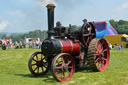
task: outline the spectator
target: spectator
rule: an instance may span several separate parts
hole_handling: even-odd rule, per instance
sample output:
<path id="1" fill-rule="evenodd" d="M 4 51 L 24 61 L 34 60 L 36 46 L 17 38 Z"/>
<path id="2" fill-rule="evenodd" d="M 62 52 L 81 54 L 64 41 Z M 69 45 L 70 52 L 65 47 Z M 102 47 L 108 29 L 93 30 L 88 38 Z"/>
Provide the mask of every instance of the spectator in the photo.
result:
<path id="1" fill-rule="evenodd" d="M 25 48 L 26 48 L 26 45 L 24 41 L 22 41 L 22 47 Z"/>
<path id="2" fill-rule="evenodd" d="M 20 40 L 19 43 L 20 48 L 22 48 L 22 42 Z"/>
<path id="3" fill-rule="evenodd" d="M 16 40 L 15 42 L 15 48 L 18 49 L 19 48 L 19 44 Z"/>
<path id="4" fill-rule="evenodd" d="M 120 50 L 123 50 L 124 48 L 122 43 L 120 43 Z"/>
<path id="5" fill-rule="evenodd" d="M 111 51 L 112 47 L 111 43 L 108 43 L 109 48 Z"/>
<path id="6" fill-rule="evenodd" d="M 120 46 L 119 46 L 116 44 L 114 44 L 114 50 L 120 50 Z"/>

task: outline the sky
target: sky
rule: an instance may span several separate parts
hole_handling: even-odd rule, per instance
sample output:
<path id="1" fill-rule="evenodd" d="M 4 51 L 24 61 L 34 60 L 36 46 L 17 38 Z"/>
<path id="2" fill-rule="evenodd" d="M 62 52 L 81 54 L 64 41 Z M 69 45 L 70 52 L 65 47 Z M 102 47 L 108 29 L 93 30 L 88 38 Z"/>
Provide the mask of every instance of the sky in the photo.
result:
<path id="1" fill-rule="evenodd" d="M 82 20 L 86 18 L 89 21 L 107 21 L 111 19 L 118 20 L 122 19 L 124 20 L 128 20 L 128 0 L 56 0 L 55 5 L 56 3 L 55 14 L 55 22 L 57 21 L 61 21 L 63 25 L 64 26 L 68 26 L 69 24 L 82 26 Z M 45 7 L 48 2 L 46 1 L 51 1 L 49 0 L 0 0 L 0 32 L 17 33 L 15 32 L 20 33 L 27 32 L 37 30 L 47 30 L 47 11 L 46 7 Z M 52 0 L 51 0 L 52 1 L 51 3 L 55 2 Z"/>

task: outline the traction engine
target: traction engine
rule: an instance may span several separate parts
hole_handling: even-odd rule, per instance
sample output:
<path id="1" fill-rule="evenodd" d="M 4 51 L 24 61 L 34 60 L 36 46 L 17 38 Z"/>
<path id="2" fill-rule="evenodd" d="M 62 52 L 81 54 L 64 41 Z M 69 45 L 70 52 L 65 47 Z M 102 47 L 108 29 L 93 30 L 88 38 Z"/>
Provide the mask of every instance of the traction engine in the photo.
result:
<path id="1" fill-rule="evenodd" d="M 56 80 L 61 81 L 61 82 L 69 80 L 73 75 L 75 71 L 75 69 L 77 69 L 80 67 L 84 66 L 88 66 L 90 67 L 92 71 L 100 71 L 98 72 L 104 71 L 107 67 L 109 63 L 109 57 L 110 57 L 108 44 L 107 44 L 106 40 L 102 39 L 97 39 L 96 36 L 96 30 L 94 25 L 92 24 L 94 23 L 88 22 L 83 24 L 80 30 L 74 31 L 69 31 L 63 36 L 56 36 L 53 29 L 54 29 L 54 10 L 55 6 L 53 4 L 49 4 L 47 5 L 48 13 L 48 38 L 43 41 L 41 47 L 41 52 L 37 52 L 33 53 L 29 60 L 28 64 L 30 72 L 35 76 L 41 76 L 46 74 L 49 70 L 52 72 L 53 76 Z"/>

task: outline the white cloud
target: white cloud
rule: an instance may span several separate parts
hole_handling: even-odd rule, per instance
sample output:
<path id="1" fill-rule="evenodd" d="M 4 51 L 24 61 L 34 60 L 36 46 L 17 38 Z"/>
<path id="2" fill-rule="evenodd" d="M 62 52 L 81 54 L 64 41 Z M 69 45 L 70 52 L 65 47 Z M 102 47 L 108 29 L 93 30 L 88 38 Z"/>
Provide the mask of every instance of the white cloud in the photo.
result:
<path id="1" fill-rule="evenodd" d="M 122 8 L 127 9 L 128 7 L 128 2 L 127 2 L 123 4 L 122 3 Z"/>
<path id="2" fill-rule="evenodd" d="M 6 19 L 4 22 L 3 20 L 0 24 L 0 32 L 4 30 L 4 28 L 5 30 L 8 25 L 8 21 Z"/>
<path id="3" fill-rule="evenodd" d="M 113 14 L 113 17 L 116 21 L 116 19 L 119 20 L 121 19 L 128 20 L 128 16 L 127 18 L 128 14 L 128 2 L 126 2 L 122 4 L 117 8 L 112 11 L 115 12 L 111 14 Z"/>
<path id="4" fill-rule="evenodd" d="M 119 7 L 114 10 L 118 13 L 116 14 L 120 13 L 119 14 L 123 13 L 127 13 L 127 11 L 126 11 L 128 8 L 128 2 L 123 3 L 120 7 Z"/>
<path id="5" fill-rule="evenodd" d="M 21 17 L 26 15 L 20 10 L 17 10 L 9 12 L 10 15 L 16 16 L 20 16 Z"/>
<path id="6" fill-rule="evenodd" d="M 124 3 L 119 7 L 117 8 L 116 9 L 117 12 L 121 12 L 127 9 L 128 9 L 128 2 L 126 2 Z"/>

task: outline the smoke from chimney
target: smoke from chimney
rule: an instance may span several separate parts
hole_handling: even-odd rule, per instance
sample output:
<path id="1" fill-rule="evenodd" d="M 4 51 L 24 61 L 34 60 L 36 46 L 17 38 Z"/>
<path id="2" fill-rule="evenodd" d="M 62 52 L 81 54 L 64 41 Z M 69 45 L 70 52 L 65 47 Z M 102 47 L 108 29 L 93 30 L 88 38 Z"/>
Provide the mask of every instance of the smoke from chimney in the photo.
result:
<path id="1" fill-rule="evenodd" d="M 38 1 L 41 6 L 42 4 L 46 6 L 49 4 L 53 4 L 56 5 L 56 0 L 38 0 Z"/>

